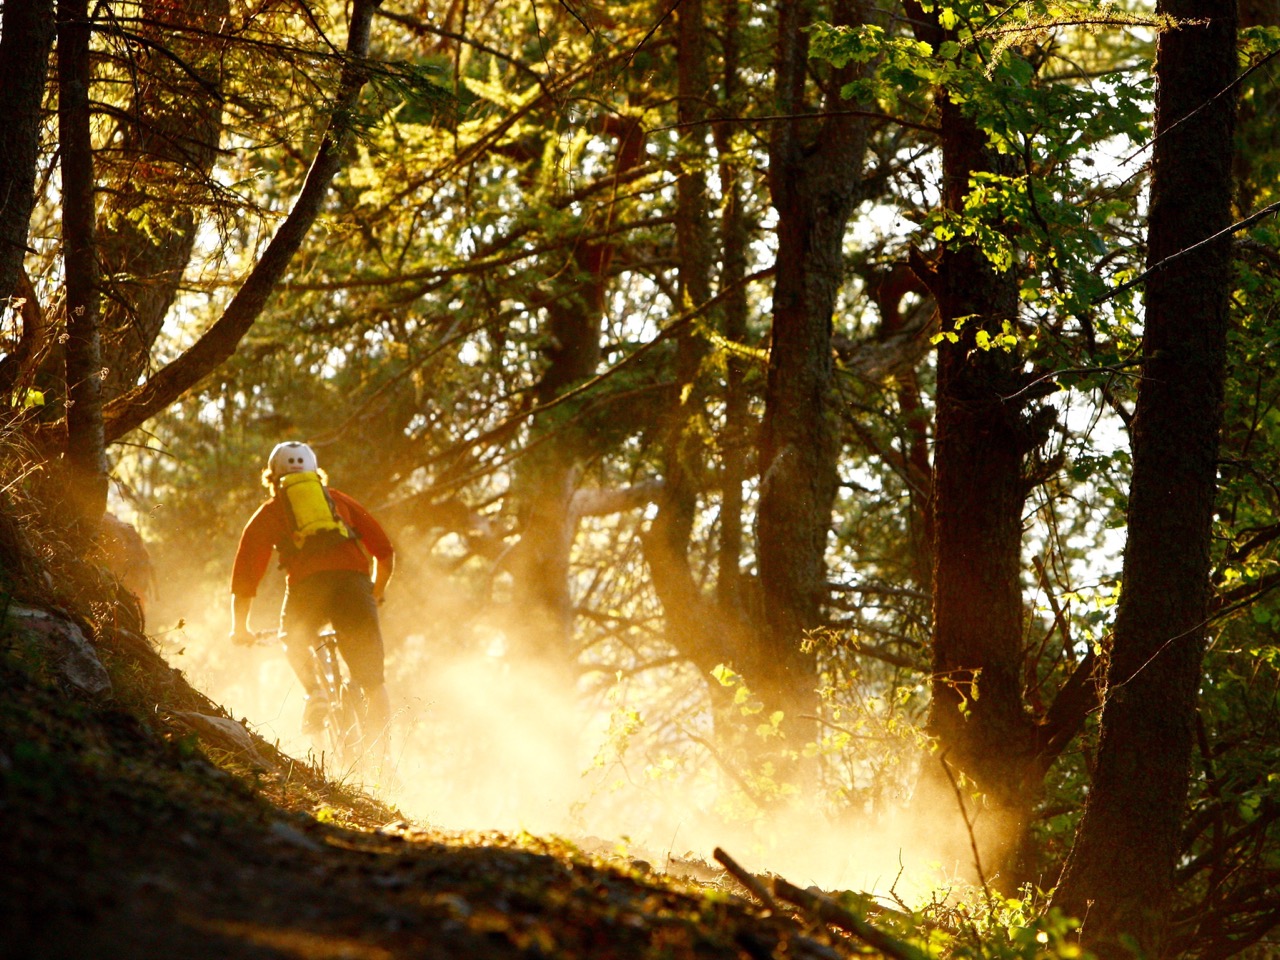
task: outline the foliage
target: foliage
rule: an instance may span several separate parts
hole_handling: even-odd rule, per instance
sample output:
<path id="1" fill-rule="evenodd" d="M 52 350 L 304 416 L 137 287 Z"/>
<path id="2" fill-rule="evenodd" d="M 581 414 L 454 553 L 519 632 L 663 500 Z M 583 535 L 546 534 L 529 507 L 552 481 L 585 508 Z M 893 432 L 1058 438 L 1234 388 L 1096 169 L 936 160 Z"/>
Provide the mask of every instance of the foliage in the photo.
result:
<path id="1" fill-rule="evenodd" d="M 715 816 L 749 821 L 802 795 L 834 820 L 881 816 L 913 783 L 930 665 L 929 477 L 935 364 L 927 339 L 960 339 L 961 328 L 938 332 L 918 284 L 890 303 L 876 291 L 908 252 L 967 245 L 1019 280 L 1019 313 L 976 333 L 976 349 L 1017 359 L 1060 420 L 1027 472 L 1023 679 L 1029 709 L 1047 708 L 1087 651 L 1107 652 L 1130 467 L 1126 424 L 1137 376 L 1143 313 L 1133 291 L 1116 289 L 1140 274 L 1154 36 L 1171 22 L 1110 4 L 966 3 L 923 3 L 948 36 L 935 47 L 906 32 L 906 16 L 855 27 L 818 23 L 807 34 L 813 69 L 874 64 L 844 95 L 871 114 L 867 194 L 846 237 L 845 284 L 834 318 L 841 487 L 827 542 L 827 629 L 808 638 L 821 691 L 813 733 L 755 707 L 750 669 L 717 651 L 692 650 L 665 617 L 641 543 L 657 510 L 644 485 L 664 481 L 666 424 L 677 410 L 695 497 L 682 554 L 701 597 L 747 634 L 764 620 L 753 539 L 725 552 L 718 541 L 736 523 L 751 531 L 760 494 L 751 461 L 764 398 L 776 235 L 766 184 L 775 11 L 762 9 L 708 32 L 712 125 L 696 146 L 682 139 L 673 18 L 651 4 L 454 6 L 430 19 L 407 8 L 376 20 L 369 86 L 350 122 L 359 136 L 310 236 L 236 355 L 172 408 L 113 449 L 116 507 L 134 513 L 173 582 L 151 610 L 153 632 L 201 617 L 206 596 L 220 605 L 239 526 L 263 496 L 257 471 L 273 443 L 295 436 L 313 442 L 335 484 L 375 508 L 400 546 L 401 608 L 386 611 L 391 685 L 410 689 L 443 651 L 487 656 L 529 616 L 516 606 L 512 557 L 529 528 L 533 489 L 564 474 L 581 494 L 633 492 L 624 509 L 573 517 L 564 585 L 575 627 L 567 645 L 582 707 L 603 731 L 587 752 L 598 795 L 631 785 L 690 786 Z M 1213 916 L 1230 910 L 1229 884 L 1212 871 L 1230 862 L 1254 879 L 1273 869 L 1272 778 L 1277 561 L 1276 412 L 1277 233 L 1265 220 L 1240 239 L 1216 545 L 1217 631 L 1202 693 L 1205 745 L 1194 790 L 1184 902 Z M 334 91 L 339 5 L 233 4 L 225 32 L 190 37 L 224 82 L 222 149 L 212 172 L 157 162 L 128 218 L 148 237 L 165 238 L 183 208 L 197 219 L 200 238 L 148 363 L 153 370 L 176 356 L 219 316 L 296 193 Z M 127 3 L 95 35 L 99 194 L 116 195 L 144 166 L 115 146 L 130 126 L 137 82 L 165 75 L 151 59 L 178 42 Z M 1275 85 L 1263 69 L 1243 81 L 1241 216 L 1276 200 Z M 1047 776 L 1034 830 L 1046 879 L 1064 859 L 1089 778 L 1092 725 Z M 1029 921 L 1031 901 L 960 920 L 939 952 L 1067 952 L 1062 920 Z M 961 105 L 1008 168 L 968 178 L 962 209 L 943 208 L 936 123 L 939 94 Z M 714 294 L 709 305 L 682 301 L 674 198 L 694 165 L 708 181 Z M 54 131 L 48 124 L 28 271 L 52 316 L 61 284 Z M 24 385 L 21 425 L 61 416 L 56 336 Z M 456 719 L 432 717 L 426 730 L 459 755 L 482 750 Z M 589 375 L 549 386 L 566 351 L 589 346 L 600 354 Z M 1274 26 L 1246 31 L 1241 62 L 1261 65 L 1277 44 Z M 726 265 L 733 211 L 747 234 L 740 285 Z M 686 336 L 704 352 L 679 390 Z M 35 582 L 21 564 L 5 571 L 15 595 Z M 724 485 L 735 456 L 749 464 L 739 492 Z M 564 338 L 565 318 L 587 319 L 584 343 Z M 740 296 L 742 326 L 730 332 L 726 316 Z M 53 467 L 20 483 L 52 483 Z M 747 423 L 730 422 L 741 395 Z"/>

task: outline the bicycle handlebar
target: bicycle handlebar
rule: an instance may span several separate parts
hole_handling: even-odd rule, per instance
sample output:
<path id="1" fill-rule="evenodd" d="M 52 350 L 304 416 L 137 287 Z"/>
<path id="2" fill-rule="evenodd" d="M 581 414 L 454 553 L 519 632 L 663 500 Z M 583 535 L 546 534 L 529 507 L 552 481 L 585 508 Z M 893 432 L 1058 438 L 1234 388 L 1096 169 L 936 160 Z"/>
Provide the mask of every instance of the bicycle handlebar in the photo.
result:
<path id="1" fill-rule="evenodd" d="M 254 638 L 253 646 L 277 646 L 281 641 L 281 636 L 278 630 L 255 630 L 248 633 Z"/>
<path id="2" fill-rule="evenodd" d="M 253 638 L 252 644 L 243 644 L 244 646 L 261 647 L 272 647 L 281 645 L 283 641 L 283 634 L 278 629 L 274 630 L 251 630 L 246 633 Z M 319 632 L 316 636 L 317 647 L 332 643 L 336 644 L 337 633 L 332 627 Z"/>

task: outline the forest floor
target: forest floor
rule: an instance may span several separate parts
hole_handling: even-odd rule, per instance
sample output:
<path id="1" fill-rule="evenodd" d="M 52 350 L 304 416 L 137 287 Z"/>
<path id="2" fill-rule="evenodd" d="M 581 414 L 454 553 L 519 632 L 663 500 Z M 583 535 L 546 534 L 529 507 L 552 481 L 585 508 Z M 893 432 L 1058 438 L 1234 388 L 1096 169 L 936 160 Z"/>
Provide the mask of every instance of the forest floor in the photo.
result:
<path id="1" fill-rule="evenodd" d="M 561 839 L 442 833 L 413 823 L 358 790 L 335 784 L 261 740 L 222 736 L 217 725 L 231 718 L 191 687 L 140 636 L 100 631 L 95 647 L 113 682 L 110 696 L 88 697 L 59 678 L 46 657 L 8 629 L 0 633 L 0 958 L 221 958 L 388 960 L 395 958 L 498 957 L 840 958 L 856 952 L 846 937 L 800 911 L 765 908 L 727 878 L 700 884 L 674 879 L 635 861 L 591 854 Z"/>

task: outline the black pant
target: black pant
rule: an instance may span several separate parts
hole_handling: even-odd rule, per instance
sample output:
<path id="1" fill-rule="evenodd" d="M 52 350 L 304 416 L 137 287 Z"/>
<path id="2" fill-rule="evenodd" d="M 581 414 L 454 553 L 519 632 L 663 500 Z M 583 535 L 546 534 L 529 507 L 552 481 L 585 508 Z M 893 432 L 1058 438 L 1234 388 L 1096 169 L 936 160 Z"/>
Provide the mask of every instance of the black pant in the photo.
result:
<path id="1" fill-rule="evenodd" d="M 323 628 L 331 624 L 338 635 L 339 650 L 356 685 L 367 692 L 384 684 L 384 651 L 376 604 L 369 575 L 356 571 L 340 570 L 319 572 L 288 585 L 281 613 L 281 627 L 289 661 L 310 695 L 318 687 L 310 652 Z"/>

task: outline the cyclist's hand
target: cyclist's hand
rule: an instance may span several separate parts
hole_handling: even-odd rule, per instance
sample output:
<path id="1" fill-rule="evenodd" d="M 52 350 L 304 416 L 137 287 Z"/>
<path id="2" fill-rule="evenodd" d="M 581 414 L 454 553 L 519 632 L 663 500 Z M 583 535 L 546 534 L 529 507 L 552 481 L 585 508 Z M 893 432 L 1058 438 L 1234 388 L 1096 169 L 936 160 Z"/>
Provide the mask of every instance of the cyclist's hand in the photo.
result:
<path id="1" fill-rule="evenodd" d="M 230 638 L 235 645 L 248 647 L 255 645 L 257 641 L 256 635 L 246 628 L 232 629 Z"/>

